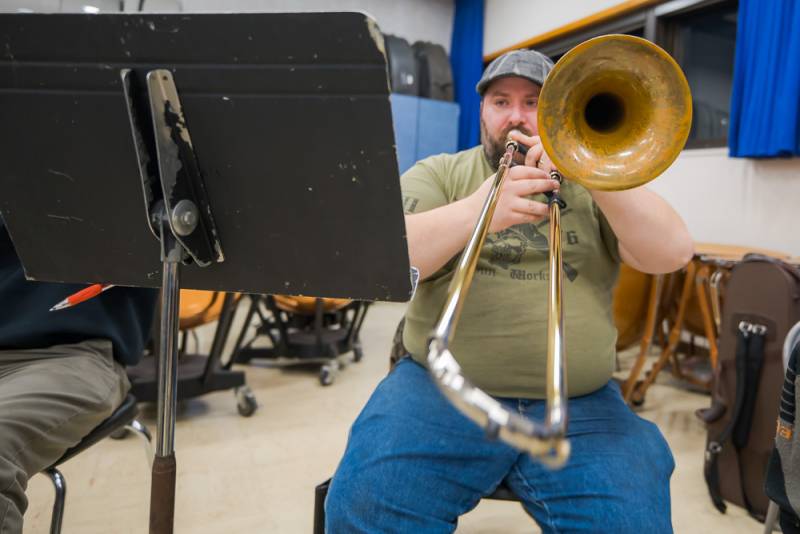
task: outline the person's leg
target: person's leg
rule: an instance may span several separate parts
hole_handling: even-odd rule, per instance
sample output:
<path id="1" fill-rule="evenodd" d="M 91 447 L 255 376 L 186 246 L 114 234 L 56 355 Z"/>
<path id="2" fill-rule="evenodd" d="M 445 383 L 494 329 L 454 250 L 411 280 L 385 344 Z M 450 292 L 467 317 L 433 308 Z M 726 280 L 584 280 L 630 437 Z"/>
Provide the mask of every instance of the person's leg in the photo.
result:
<path id="1" fill-rule="evenodd" d="M 22 351 L 0 351 L 0 534 L 18 534 L 22 532 L 22 519 L 27 506 L 25 492 L 29 478 L 49 466 L 111 414 L 124 398 L 130 386 L 123 368 L 113 360 L 111 342 L 96 340 L 78 344 L 57 346 L 46 349 Z"/>
<path id="2" fill-rule="evenodd" d="M 403 359 L 377 388 L 352 427 L 345 454 L 333 478 L 325 505 L 327 533 L 411 533 L 453 532 L 459 516 L 473 508 L 484 495 L 491 493 L 506 475 L 518 456 L 516 451 L 502 443 L 488 441 L 479 427 L 456 410 L 438 390 L 426 370 L 409 359 Z"/>
<path id="3" fill-rule="evenodd" d="M 537 521 L 545 533 L 584 532 L 598 532 L 663 534 L 672 531 L 671 522 L 669 482 L 674 463 L 669 447 L 657 427 L 634 414 L 623 401 L 616 383 L 611 382 L 603 388 L 589 395 L 570 399 L 568 403 L 569 415 L 568 435 L 571 445 L 571 455 L 565 467 L 559 470 L 548 469 L 526 455 L 521 455 L 507 478 L 508 485 L 521 498 L 526 509 Z M 542 401 L 528 402 L 522 401 L 522 411 L 540 421 L 544 410 Z"/>

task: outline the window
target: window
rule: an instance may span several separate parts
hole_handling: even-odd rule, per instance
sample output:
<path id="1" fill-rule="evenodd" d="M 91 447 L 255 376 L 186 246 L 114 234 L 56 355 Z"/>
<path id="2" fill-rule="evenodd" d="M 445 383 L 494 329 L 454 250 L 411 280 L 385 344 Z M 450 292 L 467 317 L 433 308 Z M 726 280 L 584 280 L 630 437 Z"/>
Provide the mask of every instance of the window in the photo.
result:
<path id="1" fill-rule="evenodd" d="M 662 19 L 659 23 L 664 46 L 682 67 L 691 88 L 693 101 L 693 122 L 686 148 L 726 146 L 728 131 L 736 36 L 737 2 L 726 2 L 721 5 L 706 9 Z"/>
<path id="2" fill-rule="evenodd" d="M 635 36 L 637 37 L 644 38 L 644 27 L 640 26 L 627 31 L 623 31 L 607 32 L 600 33 L 586 37 L 586 39 L 610 33 L 617 33 Z M 554 63 L 558 61 L 568 50 L 558 51 L 558 52 L 549 54 L 549 56 Z"/>
<path id="3" fill-rule="evenodd" d="M 614 21 L 591 27 L 585 30 L 545 44 L 541 46 L 537 46 L 536 49 L 549 57 L 555 62 L 568 51 L 577 45 L 591 38 L 608 34 L 626 34 L 640 37 L 644 37 L 645 32 L 646 16 L 646 12 L 640 12 Z"/>

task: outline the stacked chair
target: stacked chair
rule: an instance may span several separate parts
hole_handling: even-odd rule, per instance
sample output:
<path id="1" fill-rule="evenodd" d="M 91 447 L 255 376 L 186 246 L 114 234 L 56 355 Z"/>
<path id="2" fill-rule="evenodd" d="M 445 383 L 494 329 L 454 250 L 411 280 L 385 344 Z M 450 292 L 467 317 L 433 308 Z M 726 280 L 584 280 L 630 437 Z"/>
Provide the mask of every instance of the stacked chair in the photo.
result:
<path id="1" fill-rule="evenodd" d="M 178 361 L 178 400 L 196 397 L 215 391 L 234 389 L 238 412 L 243 416 L 251 416 L 257 408 L 257 402 L 250 388 L 246 385 L 244 372 L 231 370 L 233 358 L 223 363 L 222 353 L 229 334 L 239 298 L 236 294 L 205 291 L 181 290 L 179 328 L 181 335 L 180 351 Z M 157 402 L 157 376 L 156 371 L 157 357 L 145 357 L 139 365 L 128 369 L 128 375 L 132 385 L 131 393 L 141 402 Z M 188 353 L 189 338 L 197 327 L 215 322 L 218 322 L 209 354 Z M 157 329 L 152 339 L 158 339 Z"/>
<path id="2" fill-rule="evenodd" d="M 370 303 L 341 299 L 271 295 L 249 295 L 250 307 L 235 346 L 233 360 L 239 363 L 248 363 L 255 359 L 269 359 L 286 358 L 297 361 L 320 362 L 319 380 L 322 385 L 331 385 L 337 373 L 345 367 L 345 362 L 340 356 L 352 351 L 354 362 L 361 361 L 363 354 L 359 334 Z M 269 341 L 269 347 L 255 347 L 256 341 L 265 339 Z M 255 333 L 248 338 L 249 330 L 255 326 Z"/>

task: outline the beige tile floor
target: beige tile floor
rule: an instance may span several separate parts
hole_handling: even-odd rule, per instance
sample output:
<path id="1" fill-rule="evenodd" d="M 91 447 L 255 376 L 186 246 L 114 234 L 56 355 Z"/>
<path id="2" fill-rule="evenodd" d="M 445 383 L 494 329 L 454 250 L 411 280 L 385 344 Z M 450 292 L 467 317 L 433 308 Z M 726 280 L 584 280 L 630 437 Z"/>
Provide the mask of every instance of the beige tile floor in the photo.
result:
<path id="1" fill-rule="evenodd" d="M 361 363 L 348 366 L 330 387 L 321 387 L 314 370 L 296 367 L 243 367 L 261 406 L 250 419 L 238 416 L 232 392 L 219 392 L 181 404 L 176 434 L 178 468 L 176 523 L 177 533 L 311 533 L 312 527 L 314 486 L 332 474 L 343 450 L 349 425 L 387 369 L 387 356 L 394 327 L 404 311 L 404 305 L 382 303 L 371 307 L 362 334 L 366 357 Z M 63 530 L 64 534 L 142 533 L 148 531 L 149 471 L 141 443 L 131 437 L 121 441 L 106 440 L 62 466 L 69 489 Z M 677 465 L 672 481 L 673 524 L 676 533 L 710 533 L 757 534 L 763 527 L 734 506 L 723 516 L 711 506 L 702 477 L 703 429 L 692 413 L 709 402 L 707 397 L 659 383 L 650 390 L 641 415 L 657 423 L 670 443 Z M 539 532 L 517 503 L 485 501 L 460 520 L 458 534 Z M 25 534 L 48 532 L 53 495 L 50 481 L 39 474 L 30 481 Z M 155 424 L 153 408 L 145 408 L 142 420 L 154 431 Z M 208 344 L 211 329 L 204 327 L 200 342 Z"/>

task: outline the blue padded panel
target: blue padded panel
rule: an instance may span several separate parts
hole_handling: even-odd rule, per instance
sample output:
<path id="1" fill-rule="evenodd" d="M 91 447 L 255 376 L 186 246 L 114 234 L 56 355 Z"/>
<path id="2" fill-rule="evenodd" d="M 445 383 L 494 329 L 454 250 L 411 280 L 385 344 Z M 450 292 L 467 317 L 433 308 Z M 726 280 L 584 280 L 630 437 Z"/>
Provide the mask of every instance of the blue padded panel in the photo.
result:
<path id="1" fill-rule="evenodd" d="M 419 98 L 419 118 L 417 126 L 417 160 L 433 155 L 443 153 L 452 153 L 457 151 L 458 141 L 459 113 L 459 105 L 452 102 Z"/>
<path id="2" fill-rule="evenodd" d="M 418 161 L 426 157 L 441 153 L 452 153 L 457 150 L 458 136 L 459 105 L 455 103 L 392 93 L 390 97 L 394 126 L 395 139 L 399 170 L 401 174 Z"/>
<path id="3" fill-rule="evenodd" d="M 392 93 L 390 97 L 399 170 L 401 174 L 409 168 L 416 162 L 418 119 L 419 98 L 400 94 Z"/>

